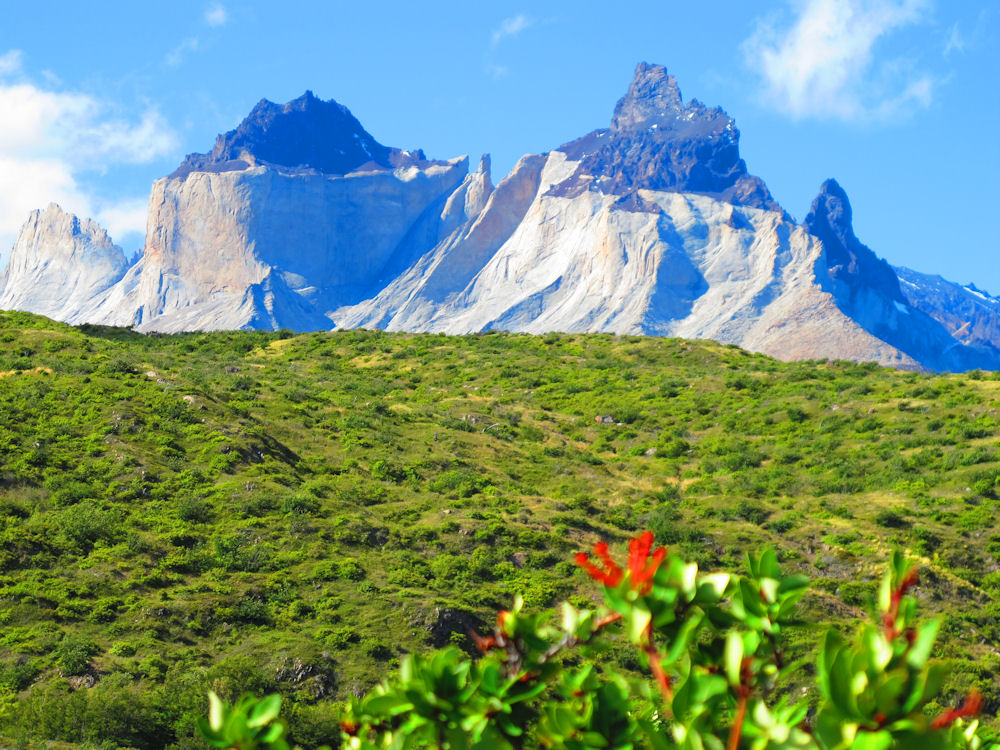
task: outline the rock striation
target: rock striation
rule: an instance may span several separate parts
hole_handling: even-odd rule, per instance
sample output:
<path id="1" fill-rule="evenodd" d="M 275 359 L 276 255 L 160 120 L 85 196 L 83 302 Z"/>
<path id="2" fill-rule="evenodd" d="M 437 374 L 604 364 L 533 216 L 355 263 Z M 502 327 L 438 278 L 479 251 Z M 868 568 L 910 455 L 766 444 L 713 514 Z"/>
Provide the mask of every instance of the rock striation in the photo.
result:
<path id="1" fill-rule="evenodd" d="M 310 330 L 355 327 L 463 333 L 487 330 L 605 332 L 715 339 L 785 359 L 844 358 L 914 369 L 1000 368 L 1000 301 L 956 285 L 909 276 L 903 280 L 855 236 L 848 195 L 833 179 L 824 183 L 805 221 L 798 225 L 774 200 L 763 181 L 749 173 L 739 153 L 739 131 L 725 111 L 683 99 L 676 81 L 663 66 L 641 63 L 608 125 L 545 154 L 527 155 L 494 187 L 487 155 L 472 172 L 465 156 L 442 162 L 378 143 L 343 105 L 307 94 L 283 106 L 262 100 L 236 129 L 220 136 L 210 153 L 189 155 L 174 173 L 153 183 L 144 253 L 131 267 L 101 229 L 51 207 L 30 217 L 0 283 L 0 306 L 41 312 L 63 320 L 133 326 L 142 332 L 255 328 Z"/>

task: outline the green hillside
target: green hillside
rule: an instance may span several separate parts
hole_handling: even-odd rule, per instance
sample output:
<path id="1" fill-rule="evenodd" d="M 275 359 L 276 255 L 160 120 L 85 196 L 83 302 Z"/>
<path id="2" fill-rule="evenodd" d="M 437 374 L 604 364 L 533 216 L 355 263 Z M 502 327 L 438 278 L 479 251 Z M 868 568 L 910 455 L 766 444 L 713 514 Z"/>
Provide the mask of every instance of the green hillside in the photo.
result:
<path id="1" fill-rule="evenodd" d="M 994 717 L 1000 705 L 1000 377 L 992 373 L 930 376 L 844 362 L 784 363 L 711 342 L 608 335 L 418 335 L 360 331 L 306 334 L 250 332 L 145 336 L 118 329 L 66 326 L 26 314 L 0 312 L 0 734 L 19 742 L 47 739 L 142 747 L 202 747 L 192 736 L 209 687 L 224 695 L 276 690 L 295 698 L 291 735 L 306 746 L 333 735 L 338 701 L 372 687 L 405 653 L 451 642 L 467 645 L 466 629 L 487 623 L 519 591 L 532 609 L 593 589 L 571 558 L 599 538 L 618 543 L 644 528 L 703 567 L 739 569 L 746 551 L 774 545 L 787 572 L 803 572 L 815 581 L 793 638 L 804 653 L 828 624 L 862 617 L 893 547 L 922 559 L 921 611 L 945 616 L 938 656 L 952 664 L 951 693 L 979 686 Z M 634 656 L 625 649 L 611 656 L 628 669 Z"/>

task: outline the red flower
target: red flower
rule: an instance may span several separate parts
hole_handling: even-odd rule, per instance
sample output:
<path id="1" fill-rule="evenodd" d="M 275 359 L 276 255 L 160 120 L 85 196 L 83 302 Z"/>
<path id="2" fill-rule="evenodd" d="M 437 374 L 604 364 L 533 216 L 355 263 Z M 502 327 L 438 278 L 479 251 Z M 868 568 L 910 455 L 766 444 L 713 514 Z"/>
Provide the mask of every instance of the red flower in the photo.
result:
<path id="1" fill-rule="evenodd" d="M 656 550 L 647 564 L 654 537 L 653 532 L 646 530 L 638 537 L 630 540 L 629 549 L 629 571 L 632 587 L 643 594 L 648 593 L 652 585 L 652 578 L 666 554 L 666 548 L 660 547 Z"/>
<path id="2" fill-rule="evenodd" d="M 630 540 L 627 575 L 631 588 L 642 594 L 648 593 L 652 586 L 652 578 L 666 554 L 666 548 L 660 547 L 649 558 L 654 536 L 651 531 L 644 531 L 641 535 Z M 594 545 L 593 554 L 603 563 L 603 569 L 591 561 L 588 554 L 583 552 L 576 554 L 575 560 L 592 578 L 606 586 L 617 586 L 627 574 L 611 558 L 606 543 L 601 541 Z"/>
<path id="3" fill-rule="evenodd" d="M 960 718 L 970 717 L 978 715 L 982 707 L 982 695 L 977 689 L 973 688 L 970 692 L 961 706 L 947 711 L 932 722 L 932 727 L 937 729 L 949 726 L 956 720 Z"/>
<path id="4" fill-rule="evenodd" d="M 608 547 L 605 542 L 601 541 L 595 544 L 593 551 L 604 565 L 604 570 L 591 562 L 587 553 L 581 552 L 576 555 L 575 560 L 593 579 L 607 586 L 617 586 L 622 580 L 623 572 L 619 566 L 612 560 L 608 551 Z"/>

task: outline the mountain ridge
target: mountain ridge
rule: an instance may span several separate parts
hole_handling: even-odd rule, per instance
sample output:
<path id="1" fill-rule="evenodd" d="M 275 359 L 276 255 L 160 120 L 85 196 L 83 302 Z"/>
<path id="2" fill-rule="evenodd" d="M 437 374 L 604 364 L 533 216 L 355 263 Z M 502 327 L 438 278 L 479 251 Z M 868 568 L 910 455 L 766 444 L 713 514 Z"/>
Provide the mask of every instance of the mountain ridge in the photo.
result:
<path id="1" fill-rule="evenodd" d="M 935 312 L 926 295 L 904 293 L 894 270 L 855 236 L 848 195 L 834 179 L 824 182 L 803 224 L 796 224 L 739 156 L 739 129 L 722 109 L 683 99 L 677 80 L 663 66 L 639 63 L 627 92 L 616 104 L 609 125 L 543 154 L 527 155 L 494 187 L 487 156 L 472 173 L 466 157 L 442 161 L 380 144 L 342 104 L 307 93 L 281 106 L 262 99 L 236 129 L 218 136 L 211 152 L 189 155 L 176 171 L 152 185 L 146 244 L 139 260 L 125 269 L 106 267 L 102 278 L 81 292 L 49 284 L 46 295 L 64 300 L 54 304 L 26 291 L 45 263 L 44 247 L 65 242 L 66 225 L 54 223 L 29 246 L 19 240 L 4 278 L 0 303 L 38 313 L 47 308 L 65 320 L 133 326 L 138 330 L 169 332 L 195 329 L 380 327 L 395 330 L 465 333 L 499 328 L 524 332 L 589 331 L 711 338 L 787 359 L 824 357 L 873 361 L 902 368 L 939 370 L 1000 369 L 1000 328 L 985 310 L 976 324 Z M 95 275 L 82 255 L 69 255 L 64 277 Z M 964 337 L 963 323 L 979 333 Z"/>

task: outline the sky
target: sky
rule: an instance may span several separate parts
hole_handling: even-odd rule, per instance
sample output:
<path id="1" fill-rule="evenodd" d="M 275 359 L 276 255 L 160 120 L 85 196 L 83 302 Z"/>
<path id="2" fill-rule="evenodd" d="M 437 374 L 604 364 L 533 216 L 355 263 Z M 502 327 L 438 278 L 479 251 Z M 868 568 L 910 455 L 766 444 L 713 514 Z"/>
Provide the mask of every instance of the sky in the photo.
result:
<path id="1" fill-rule="evenodd" d="M 889 262 L 1000 293 L 1000 6 L 998 0 L 745 0 L 631 2 L 621 5 L 583 0 L 484 3 L 387 0 L 374 4 L 328 0 L 175 0 L 169 3 L 0 0 L 0 268 L 29 212 L 53 202 L 102 223 L 129 254 L 141 248 L 150 184 L 173 170 L 187 153 L 209 151 L 218 133 L 234 128 L 261 97 L 283 103 L 309 90 L 346 105 L 379 142 L 402 148 L 422 148 L 431 159 L 491 153 L 495 183 L 525 154 L 544 152 L 607 124 L 639 61 L 662 64 L 676 76 L 684 97 L 723 107 L 738 123 L 743 158 L 796 220 L 803 220 L 824 178 L 835 177 L 850 195 L 858 237 Z"/>

